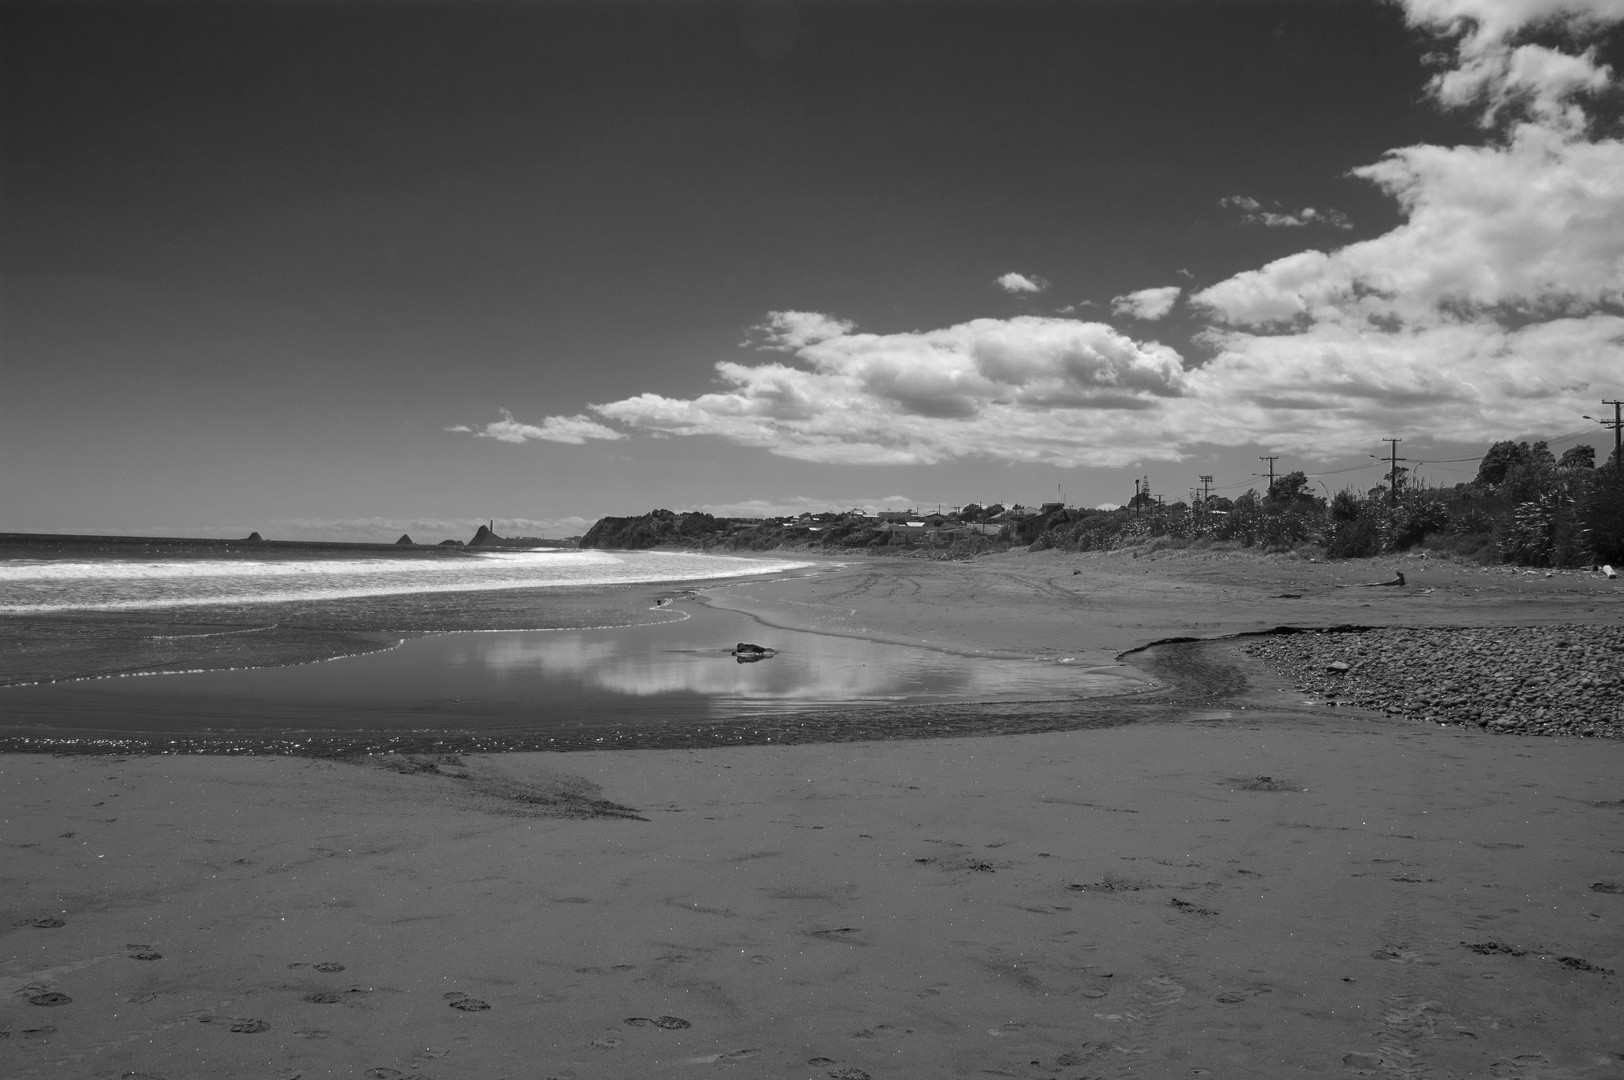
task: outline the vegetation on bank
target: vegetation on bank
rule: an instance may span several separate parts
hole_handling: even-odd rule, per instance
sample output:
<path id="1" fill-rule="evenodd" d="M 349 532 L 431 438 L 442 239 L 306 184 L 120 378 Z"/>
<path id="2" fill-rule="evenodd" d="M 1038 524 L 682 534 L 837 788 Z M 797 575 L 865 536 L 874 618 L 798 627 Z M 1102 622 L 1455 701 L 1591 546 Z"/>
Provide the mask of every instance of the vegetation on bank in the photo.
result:
<path id="1" fill-rule="evenodd" d="M 1092 513 L 1043 533 L 1033 547 L 1083 551 L 1131 546 L 1165 538 L 1172 547 L 1204 542 L 1228 542 L 1272 551 L 1315 546 L 1332 558 L 1366 557 L 1419 547 L 1450 552 L 1483 562 L 1555 567 L 1624 562 L 1624 472 L 1614 460 L 1597 469 L 1591 446 L 1576 447 L 1559 459 L 1542 443 L 1494 443 L 1472 481 L 1447 488 L 1405 483 L 1405 470 L 1399 470 L 1397 491 L 1384 484 L 1363 492 L 1343 490 L 1327 498 L 1313 493 L 1303 472 L 1280 476 L 1270 491 L 1161 507 L 1145 505 Z"/>
<path id="2" fill-rule="evenodd" d="M 1544 443 L 1494 443 L 1471 482 L 1444 488 L 1406 482 L 1407 470 L 1399 467 L 1395 490 L 1387 483 L 1368 490 L 1315 494 L 1303 472 L 1287 473 L 1266 491 L 1160 506 L 1145 492 L 1127 507 L 1111 510 L 1072 509 L 1042 516 L 1032 550 L 1095 551 L 1154 544 L 1165 547 L 1220 544 L 1270 551 L 1314 549 L 1331 558 L 1367 557 L 1423 547 L 1483 562 L 1555 567 L 1624 562 L 1624 471 L 1614 459 L 1597 468 L 1591 446 L 1575 447 L 1558 459 Z M 899 532 L 880 523 L 831 514 L 817 520 L 718 518 L 706 513 L 657 510 L 640 517 L 604 517 L 579 541 L 582 547 L 638 549 L 672 545 L 706 551 L 823 550 L 961 558 L 1016 546 L 1017 526 L 993 535 L 969 534 L 953 528 Z M 965 507 L 983 521 L 991 518 L 982 508 Z"/>

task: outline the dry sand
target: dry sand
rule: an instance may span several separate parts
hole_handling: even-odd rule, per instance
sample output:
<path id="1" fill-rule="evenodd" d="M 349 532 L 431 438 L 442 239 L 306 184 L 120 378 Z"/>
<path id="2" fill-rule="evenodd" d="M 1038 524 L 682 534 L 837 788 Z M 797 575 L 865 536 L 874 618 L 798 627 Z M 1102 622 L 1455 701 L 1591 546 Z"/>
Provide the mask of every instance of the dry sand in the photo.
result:
<path id="1" fill-rule="evenodd" d="M 286 758 L 1 756 L 0 1074 L 9 1077 L 504 1077 L 1355 1076 L 1624 1077 L 1624 1023 L 1616 968 L 1624 967 L 1623 742 L 1511 737 L 1412 725 L 1306 703 L 1228 644 L 1204 647 L 1205 663 L 1238 666 L 1247 684 L 1132 726 L 987 738 L 491 757 L 364 764 Z M 1260 624 L 1617 622 L 1621 593 L 1591 577 L 1539 577 L 1406 562 L 1407 590 L 1333 590 L 1392 568 L 1193 556 L 1147 559 L 1043 554 L 956 564 L 874 559 L 804 581 L 707 589 L 717 602 L 756 609 L 769 621 L 964 650 L 1111 662 L 1117 652 L 1161 637 L 1254 629 Z"/>

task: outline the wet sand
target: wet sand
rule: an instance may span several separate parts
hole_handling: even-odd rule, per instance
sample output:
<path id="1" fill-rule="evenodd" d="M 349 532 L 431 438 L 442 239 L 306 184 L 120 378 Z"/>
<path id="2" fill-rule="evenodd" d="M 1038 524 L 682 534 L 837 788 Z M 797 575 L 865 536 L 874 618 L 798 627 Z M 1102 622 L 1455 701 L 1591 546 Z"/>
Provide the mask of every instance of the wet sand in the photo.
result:
<path id="1" fill-rule="evenodd" d="M 6 859 L 0 872 L 0 1073 L 10 1076 L 535 1077 L 1296 1076 L 1617 1077 L 1624 1068 L 1617 970 L 1624 959 L 1624 743 L 1435 728 L 1307 702 L 1232 643 L 1156 648 L 1127 658 L 1166 689 L 1010 725 L 965 707 L 937 711 L 957 737 L 920 738 L 932 716 L 871 715 L 876 741 L 598 752 L 315 760 L 286 757 L 0 757 Z M 790 625 L 994 655 L 1062 655 L 1102 663 L 1151 640 L 1297 624 L 1524 625 L 1619 620 L 1619 593 L 1590 580 L 1404 564 L 1409 590 L 1335 590 L 1391 568 L 1188 557 L 1136 560 L 1042 555 L 964 565 L 876 559 L 801 581 L 706 588 L 706 596 Z"/>

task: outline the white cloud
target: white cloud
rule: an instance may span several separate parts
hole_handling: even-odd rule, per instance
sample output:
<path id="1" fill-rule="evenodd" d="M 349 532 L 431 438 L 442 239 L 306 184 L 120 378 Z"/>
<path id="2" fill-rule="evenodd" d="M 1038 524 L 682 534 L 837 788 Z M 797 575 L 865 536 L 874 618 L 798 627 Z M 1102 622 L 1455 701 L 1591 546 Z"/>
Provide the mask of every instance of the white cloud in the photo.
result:
<path id="1" fill-rule="evenodd" d="M 1352 223 L 1345 215 L 1335 209 L 1319 210 L 1310 206 L 1299 210 L 1269 210 L 1264 208 L 1262 203 L 1250 197 L 1237 195 L 1219 199 L 1220 206 L 1243 210 L 1242 222 L 1249 224 L 1257 224 L 1269 227 L 1302 227 L 1312 224 L 1322 224 L 1343 229 L 1352 229 Z"/>
<path id="2" fill-rule="evenodd" d="M 1398 318 L 1421 324 L 1504 306 L 1530 311 L 1579 308 L 1624 300 L 1624 144 L 1616 140 L 1578 141 L 1536 124 L 1521 124 L 1501 146 L 1416 146 L 1390 152 L 1382 161 L 1355 171 L 1393 195 L 1407 212 L 1408 221 L 1385 235 L 1331 252 L 1306 251 L 1240 274 L 1191 297 L 1230 323 L 1254 325 L 1306 316 L 1317 320 Z"/>
<path id="3" fill-rule="evenodd" d="M 519 444 L 531 441 L 547 441 L 578 445 L 584 444 L 588 439 L 617 440 L 627 438 L 624 434 L 599 423 L 584 415 L 546 417 L 539 426 L 516 421 L 508 409 L 501 409 L 502 419 L 490 422 L 476 432 L 465 424 L 448 427 L 447 431 L 472 432 L 478 437 Z"/>
<path id="4" fill-rule="evenodd" d="M 687 400 L 647 394 L 592 407 L 600 416 L 644 430 L 674 435 L 712 435 L 799 459 L 857 464 L 938 462 L 970 455 L 1075 462 L 1098 449 L 1126 455 L 1113 445 L 1135 427 L 1135 418 L 1159 401 L 1183 393 L 1184 373 L 1177 352 L 1156 343 L 1138 343 L 1101 323 L 1023 315 L 1009 320 L 979 319 L 941 330 L 892 334 L 847 332 L 806 342 L 794 351 L 799 364 L 771 362 L 750 366 L 726 361 L 715 365 L 728 389 Z M 805 313 L 775 313 L 765 330 L 772 341 L 794 334 Z"/>
<path id="5" fill-rule="evenodd" d="M 1611 78 L 1611 68 L 1595 63 L 1594 49 L 1577 55 L 1534 44 L 1512 44 L 1517 35 L 1533 27 L 1555 29 L 1577 37 L 1624 18 L 1624 0 L 1402 0 L 1409 23 L 1456 39 L 1456 66 L 1434 77 L 1428 87 L 1440 103 L 1452 107 L 1483 106 L 1483 125 L 1492 126 L 1509 106 L 1517 106 L 1540 123 L 1576 132 L 1584 129 L 1585 116 L 1572 97 L 1605 89 Z"/>
<path id="6" fill-rule="evenodd" d="M 1455 64 L 1431 83 L 1441 105 L 1480 107 L 1493 130 L 1483 145 L 1401 147 L 1353 173 L 1396 200 L 1405 220 L 1384 236 L 1326 250 L 1305 250 L 1214 284 L 1188 298 L 1213 324 L 1198 337 L 1214 356 L 1196 365 L 1158 342 L 1136 340 L 1101 323 L 1054 317 L 970 320 L 944 329 L 887 334 L 863 333 L 849 322 L 813 312 L 776 312 L 758 332 L 757 344 L 788 355 L 752 364 L 718 363 L 722 389 L 687 399 L 643 394 L 591 408 L 604 419 L 662 435 L 706 435 L 804 460 L 857 464 L 926 463 L 974 457 L 1065 465 L 1117 466 L 1187 457 L 1205 445 L 1268 444 L 1313 459 L 1359 452 L 1387 433 L 1415 432 L 1442 441 L 1481 441 L 1568 423 L 1614 389 L 1624 366 L 1624 141 L 1591 134 L 1580 101 L 1613 77 L 1593 56 L 1518 41 L 1532 24 L 1554 24 L 1576 35 L 1600 20 L 1624 19 L 1624 0 L 1408 0 L 1410 22 L 1451 37 Z M 1347 224 L 1334 210 L 1269 206 L 1247 195 L 1222 201 L 1267 228 Z M 1147 320 L 1167 315 L 1182 292 L 1170 285 L 1116 297 L 1113 311 Z M 1036 291 L 1041 282 L 1013 273 L 999 282 L 1013 291 Z"/>
<path id="7" fill-rule="evenodd" d="M 1422 431 L 1440 441 L 1484 441 L 1512 432 L 1569 425 L 1624 368 L 1624 318 L 1600 313 L 1576 318 L 1561 318 L 1508 329 L 1491 322 L 1457 322 L 1388 331 L 1330 321 L 1317 322 L 1298 334 L 1261 335 L 1239 332 L 1213 335 L 1220 355 L 1189 376 L 1190 396 L 1174 405 L 1192 406 L 1186 419 L 1199 440 L 1229 446 L 1255 441 L 1260 431 L 1280 450 L 1318 457 L 1361 451 L 1383 432 Z"/>
<path id="8" fill-rule="evenodd" d="M 1533 26 L 1557 24 L 1581 31 L 1624 19 L 1624 0 L 1401 0 L 1410 25 L 1425 27 L 1441 33 L 1467 34 L 1475 48 L 1504 41 L 1520 31 Z"/>
<path id="9" fill-rule="evenodd" d="M 1289 451 L 1354 450 L 1380 432 L 1419 427 L 1438 439 L 1479 440 L 1553 424 L 1564 425 L 1624 372 L 1624 197 L 1624 142 L 1589 138 L 1575 96 L 1595 89 L 1610 76 L 1590 55 L 1576 56 L 1512 42 L 1519 31 L 1541 21 L 1579 29 L 1599 17 L 1624 18 L 1624 2 L 1413 0 L 1407 6 L 1411 22 L 1458 36 L 1456 65 L 1431 83 L 1443 105 L 1483 104 L 1487 123 L 1515 114 L 1502 136 L 1480 146 L 1413 146 L 1397 149 L 1352 174 L 1374 183 L 1399 203 L 1406 221 L 1385 235 L 1330 251 L 1304 250 L 1194 293 L 1191 302 L 1228 326 L 1205 335 L 1219 355 L 1188 378 L 1189 399 L 1210 405 L 1205 436 L 1222 444 L 1265 430 L 1272 444 Z M 1255 200 L 1224 202 L 1255 214 Z"/>
<path id="10" fill-rule="evenodd" d="M 1011 271 L 996 279 L 996 283 L 1007 292 L 1014 294 L 1043 292 L 1048 286 L 1048 282 L 1039 277 L 1025 275 Z"/>
<path id="11" fill-rule="evenodd" d="M 1168 286 L 1141 290 L 1112 298 L 1112 313 L 1121 316 L 1128 316 L 1142 320 L 1153 321 L 1162 318 L 1171 311 L 1182 291 L 1181 286 Z"/>

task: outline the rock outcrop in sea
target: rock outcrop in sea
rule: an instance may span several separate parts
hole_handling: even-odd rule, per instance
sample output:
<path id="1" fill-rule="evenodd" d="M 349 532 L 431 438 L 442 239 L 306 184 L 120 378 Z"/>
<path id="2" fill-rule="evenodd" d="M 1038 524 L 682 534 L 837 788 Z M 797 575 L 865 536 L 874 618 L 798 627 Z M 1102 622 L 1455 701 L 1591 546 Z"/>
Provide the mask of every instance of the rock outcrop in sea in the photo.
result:
<path id="1" fill-rule="evenodd" d="M 414 544 L 409 534 L 403 534 L 396 542 L 397 545 L 413 546 Z"/>

